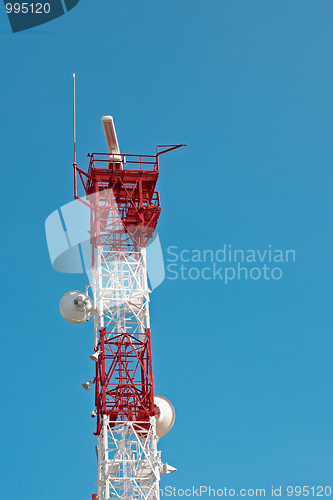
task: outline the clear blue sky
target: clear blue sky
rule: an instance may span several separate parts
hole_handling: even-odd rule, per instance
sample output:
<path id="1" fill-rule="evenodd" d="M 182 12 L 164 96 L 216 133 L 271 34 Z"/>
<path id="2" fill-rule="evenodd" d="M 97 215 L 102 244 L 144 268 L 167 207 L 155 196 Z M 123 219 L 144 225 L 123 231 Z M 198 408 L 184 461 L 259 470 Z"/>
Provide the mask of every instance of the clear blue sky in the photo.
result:
<path id="1" fill-rule="evenodd" d="M 124 153 L 154 154 L 156 144 L 187 143 L 187 147 L 162 158 L 159 188 L 163 207 L 158 229 L 165 259 L 172 258 L 166 250 L 172 245 L 184 250 L 254 249 L 262 253 L 267 249 L 295 250 L 296 261 L 276 263 L 283 273 L 281 279 L 216 280 L 166 279 L 151 295 L 151 314 L 156 392 L 172 400 L 177 416 L 173 430 L 159 442 L 163 458 L 179 471 L 162 479 L 162 487 L 190 488 L 205 485 L 214 488 L 266 488 L 266 497 L 273 488 L 292 486 L 333 486 L 332 257 L 333 6 L 331 1 L 161 0 L 81 0 L 72 11 L 48 24 L 12 35 L 4 7 L 0 16 L 1 64 L 1 143 L 2 179 L 1 209 L 2 235 L 2 316 L 0 497 L 7 500 L 91 500 L 97 473 L 94 432 L 93 395 L 82 390 L 81 384 L 92 376 L 92 323 L 79 327 L 65 322 L 58 311 L 61 296 L 71 289 L 84 289 L 86 276 L 57 274 L 51 267 L 46 245 L 43 223 L 49 214 L 73 198 L 72 151 L 72 72 L 77 74 L 77 142 L 79 167 L 87 167 L 86 153 L 106 150 L 100 116 L 110 113 L 114 117 L 121 149 Z M 204 263 L 182 264 L 203 270 Z M 264 264 L 247 262 L 248 269 Z"/>

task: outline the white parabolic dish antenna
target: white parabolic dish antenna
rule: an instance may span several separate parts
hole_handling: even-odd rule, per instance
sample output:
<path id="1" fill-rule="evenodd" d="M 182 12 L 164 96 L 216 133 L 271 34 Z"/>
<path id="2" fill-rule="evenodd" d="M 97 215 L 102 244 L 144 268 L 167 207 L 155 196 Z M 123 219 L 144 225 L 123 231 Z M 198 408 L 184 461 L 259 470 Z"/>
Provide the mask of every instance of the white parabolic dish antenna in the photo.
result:
<path id="1" fill-rule="evenodd" d="M 62 298 L 60 304 L 60 313 L 65 319 L 71 323 L 77 324 L 81 324 L 89 320 L 92 314 L 93 310 L 93 303 L 91 298 L 84 293 L 79 291 L 70 291 L 65 294 Z"/>
<path id="2" fill-rule="evenodd" d="M 154 395 L 154 402 L 157 410 L 156 419 L 156 433 L 158 437 L 162 437 L 169 432 L 173 425 L 175 418 L 175 411 L 173 406 L 169 400 L 162 396 Z"/>

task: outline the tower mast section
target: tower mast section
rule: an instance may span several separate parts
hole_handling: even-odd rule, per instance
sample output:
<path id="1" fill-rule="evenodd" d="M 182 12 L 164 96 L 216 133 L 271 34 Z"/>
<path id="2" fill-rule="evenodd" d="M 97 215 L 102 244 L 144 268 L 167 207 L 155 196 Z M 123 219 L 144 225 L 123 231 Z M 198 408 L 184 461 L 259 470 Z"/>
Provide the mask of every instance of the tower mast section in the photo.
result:
<path id="1" fill-rule="evenodd" d="M 96 361 L 95 381 L 95 401 L 98 468 L 97 493 L 92 496 L 99 500 L 108 500 L 112 498 L 154 500 L 159 498 L 159 482 L 161 473 L 170 472 L 171 467 L 161 462 L 161 455 L 157 448 L 158 438 L 173 426 L 174 412 L 172 405 L 163 398 L 153 395 L 154 382 L 152 370 L 151 343 L 146 247 L 153 238 L 161 209 L 159 194 L 156 189 L 159 172 L 159 155 L 184 145 L 158 146 L 156 155 L 122 155 L 120 151 L 112 117 L 104 116 L 102 122 L 109 150 L 108 154 L 91 154 L 88 172 L 79 169 L 74 161 L 75 195 L 77 199 L 76 178 L 80 176 L 86 195 L 84 203 L 90 205 L 91 283 L 94 303 L 95 353 L 92 358 Z M 164 418 L 161 407 L 165 405 Z"/>

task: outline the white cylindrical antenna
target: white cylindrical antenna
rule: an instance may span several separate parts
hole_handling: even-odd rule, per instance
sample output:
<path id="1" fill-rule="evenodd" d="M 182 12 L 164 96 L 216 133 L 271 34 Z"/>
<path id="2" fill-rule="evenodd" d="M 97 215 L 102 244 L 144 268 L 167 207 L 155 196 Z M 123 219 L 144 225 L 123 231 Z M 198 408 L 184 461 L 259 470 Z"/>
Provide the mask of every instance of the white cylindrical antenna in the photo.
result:
<path id="1" fill-rule="evenodd" d="M 103 116 L 101 119 L 103 126 L 104 131 L 107 144 L 109 151 L 109 153 L 115 155 L 113 154 L 119 155 L 120 153 L 118 142 L 117 138 L 114 124 L 112 116 Z"/>
<path id="2" fill-rule="evenodd" d="M 73 73 L 73 124 L 74 142 L 74 166 L 76 166 L 77 165 L 76 160 L 76 118 L 75 99 L 75 73 Z"/>

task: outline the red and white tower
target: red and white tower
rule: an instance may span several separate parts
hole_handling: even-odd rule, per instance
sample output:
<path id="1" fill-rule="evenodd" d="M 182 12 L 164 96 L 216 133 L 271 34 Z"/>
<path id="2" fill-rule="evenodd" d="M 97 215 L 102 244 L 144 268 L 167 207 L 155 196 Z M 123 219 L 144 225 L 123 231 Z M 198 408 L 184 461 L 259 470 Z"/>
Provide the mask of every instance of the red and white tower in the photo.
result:
<path id="1" fill-rule="evenodd" d="M 159 482 L 161 474 L 171 472 L 176 469 L 161 461 L 161 455 L 157 448 L 159 438 L 168 432 L 173 424 L 175 414 L 171 403 L 165 398 L 155 395 L 152 367 L 150 318 L 149 313 L 149 295 L 151 291 L 148 285 L 146 248 L 153 239 L 161 208 L 159 194 L 156 189 L 159 172 L 159 156 L 183 145 L 158 146 L 156 155 L 124 155 L 120 153 L 112 116 L 104 116 L 102 122 L 108 146 L 109 153 L 88 155 L 91 160 L 87 173 L 74 165 L 75 198 L 89 209 L 90 217 L 89 264 L 85 253 L 85 265 L 91 280 L 88 286 L 92 291 L 92 298 L 86 293 L 70 292 L 62 298 L 60 309 L 64 317 L 77 324 L 92 316 L 94 323 L 94 354 L 90 355 L 95 364 L 94 379 L 82 385 L 87 390 L 91 384 L 95 384 L 95 408 L 91 415 L 98 417 L 96 430 L 98 466 L 97 492 L 92 499 L 107 500 L 112 498 L 131 499 L 159 499 Z M 80 177 L 86 196 L 80 199 L 77 194 L 77 181 Z"/>

